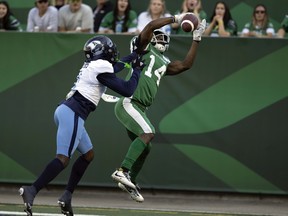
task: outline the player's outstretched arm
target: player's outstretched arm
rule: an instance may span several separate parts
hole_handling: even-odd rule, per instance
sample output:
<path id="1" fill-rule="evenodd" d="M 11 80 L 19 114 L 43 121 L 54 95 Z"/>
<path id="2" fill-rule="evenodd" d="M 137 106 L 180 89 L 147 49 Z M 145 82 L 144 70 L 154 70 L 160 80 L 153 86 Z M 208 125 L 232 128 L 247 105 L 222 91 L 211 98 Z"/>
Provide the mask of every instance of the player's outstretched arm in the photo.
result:
<path id="1" fill-rule="evenodd" d="M 137 47 L 137 53 L 141 53 L 147 46 L 150 42 L 153 36 L 153 31 L 162 27 L 169 24 L 176 22 L 180 24 L 181 23 L 183 18 L 187 13 L 183 13 L 183 14 L 167 17 L 156 19 L 148 23 L 141 32 L 138 37 L 138 40 L 136 45 Z"/>
<path id="2" fill-rule="evenodd" d="M 117 73 L 121 71 L 125 68 L 130 68 L 130 64 L 129 63 L 133 61 L 133 60 L 137 58 L 137 54 L 134 52 L 132 52 L 132 53 L 128 55 L 123 57 L 119 60 L 117 62 L 113 67 L 114 69 L 114 73 Z"/>
<path id="3" fill-rule="evenodd" d="M 145 64 L 143 58 L 142 60 L 142 55 L 137 55 L 137 57 L 132 61 L 132 65 L 133 71 L 132 75 L 128 81 L 126 81 L 116 76 L 115 73 L 103 73 L 98 75 L 97 77 L 98 81 L 112 90 L 125 97 L 131 97 L 134 92 L 138 84 L 138 83 L 140 76 L 141 70 L 144 68 Z"/>
<path id="4" fill-rule="evenodd" d="M 198 27 L 193 33 L 193 41 L 191 46 L 184 60 L 182 61 L 178 60 L 171 62 L 168 66 L 167 70 L 166 75 L 176 75 L 185 71 L 191 68 L 193 64 L 196 57 L 198 47 L 201 40 L 201 38 L 205 30 L 206 25 L 206 21 L 204 18 Z"/>
<path id="5" fill-rule="evenodd" d="M 148 23 L 140 33 L 137 40 L 135 45 L 137 48 L 136 52 L 139 53 L 140 53 L 145 50 L 145 49 L 150 42 L 153 36 L 153 31 L 156 29 L 158 29 L 165 25 L 173 23 L 175 21 L 174 17 L 167 17 L 163 18 L 160 18 L 152 21 Z"/>

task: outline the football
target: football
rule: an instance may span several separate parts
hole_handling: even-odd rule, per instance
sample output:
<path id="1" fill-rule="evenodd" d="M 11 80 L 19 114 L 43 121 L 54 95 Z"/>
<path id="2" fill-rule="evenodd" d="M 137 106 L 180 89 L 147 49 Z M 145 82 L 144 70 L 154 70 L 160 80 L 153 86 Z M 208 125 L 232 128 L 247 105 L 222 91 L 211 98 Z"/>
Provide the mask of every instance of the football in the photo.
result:
<path id="1" fill-rule="evenodd" d="M 182 27 L 183 31 L 188 32 L 192 32 L 196 29 L 197 29 L 199 22 L 198 18 L 193 14 L 191 12 L 190 14 L 186 14 L 183 18 L 181 24 L 181 29 Z"/>

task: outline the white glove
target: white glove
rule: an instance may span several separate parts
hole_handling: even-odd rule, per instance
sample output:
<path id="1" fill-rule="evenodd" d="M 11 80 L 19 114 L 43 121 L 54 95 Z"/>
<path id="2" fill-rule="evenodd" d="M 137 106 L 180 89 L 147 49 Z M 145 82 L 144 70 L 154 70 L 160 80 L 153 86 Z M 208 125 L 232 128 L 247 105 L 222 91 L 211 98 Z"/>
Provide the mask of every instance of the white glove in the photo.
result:
<path id="1" fill-rule="evenodd" d="M 174 22 L 180 24 L 181 24 L 184 16 L 188 14 L 194 14 L 190 12 L 188 13 L 184 13 L 176 15 L 174 15 Z"/>
<path id="2" fill-rule="evenodd" d="M 193 31 L 193 40 L 196 41 L 201 41 L 201 37 L 204 32 L 206 28 L 206 21 L 207 20 L 203 19 L 196 30 Z"/>

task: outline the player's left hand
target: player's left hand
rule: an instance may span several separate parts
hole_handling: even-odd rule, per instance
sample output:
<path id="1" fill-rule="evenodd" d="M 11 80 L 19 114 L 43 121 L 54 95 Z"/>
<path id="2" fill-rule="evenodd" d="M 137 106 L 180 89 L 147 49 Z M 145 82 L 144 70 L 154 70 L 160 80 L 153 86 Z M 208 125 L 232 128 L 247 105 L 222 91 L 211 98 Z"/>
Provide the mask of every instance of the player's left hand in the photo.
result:
<path id="1" fill-rule="evenodd" d="M 207 20 L 203 19 L 200 24 L 196 30 L 194 30 L 193 35 L 193 40 L 196 41 L 200 42 L 201 41 L 201 37 L 204 32 L 206 28 L 206 21 Z"/>

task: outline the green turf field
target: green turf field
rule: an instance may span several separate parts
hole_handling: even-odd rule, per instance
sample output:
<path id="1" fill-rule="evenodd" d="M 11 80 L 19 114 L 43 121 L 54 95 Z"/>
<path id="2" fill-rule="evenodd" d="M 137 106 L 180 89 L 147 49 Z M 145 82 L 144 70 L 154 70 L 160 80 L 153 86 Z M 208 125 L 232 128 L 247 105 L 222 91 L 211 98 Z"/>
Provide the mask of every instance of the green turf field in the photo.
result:
<path id="1" fill-rule="evenodd" d="M 166 216 L 164 215 L 171 216 L 228 216 L 254 216 L 249 214 L 234 214 L 212 213 L 190 212 L 168 211 L 150 210 L 128 209 L 104 208 L 99 208 L 83 207 L 79 208 L 75 207 L 74 212 L 75 216 L 116 216 L 114 215 L 121 216 Z M 56 206 L 44 206 L 35 205 L 33 208 L 33 216 L 61 216 L 60 209 Z M 26 215 L 23 211 L 23 205 L 8 205 L 0 204 L 0 216 L 7 216 Z"/>

